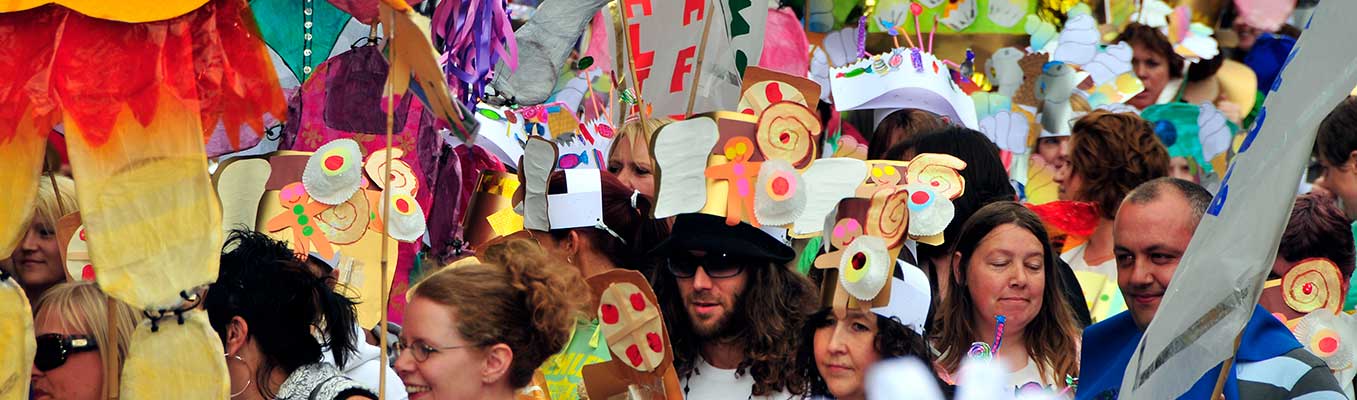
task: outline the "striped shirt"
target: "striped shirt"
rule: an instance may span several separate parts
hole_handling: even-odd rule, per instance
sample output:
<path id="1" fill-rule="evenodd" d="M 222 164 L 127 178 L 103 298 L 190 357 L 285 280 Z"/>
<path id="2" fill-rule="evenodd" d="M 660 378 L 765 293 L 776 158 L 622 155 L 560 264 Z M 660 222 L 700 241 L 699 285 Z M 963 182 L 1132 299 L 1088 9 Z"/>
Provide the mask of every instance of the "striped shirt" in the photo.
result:
<path id="1" fill-rule="evenodd" d="M 1315 356 L 1303 348 L 1298 348 L 1279 356 L 1254 362 L 1239 363 L 1235 370 L 1238 381 L 1240 400 L 1302 399 L 1307 400 L 1343 400 L 1347 398 L 1325 362 Z"/>

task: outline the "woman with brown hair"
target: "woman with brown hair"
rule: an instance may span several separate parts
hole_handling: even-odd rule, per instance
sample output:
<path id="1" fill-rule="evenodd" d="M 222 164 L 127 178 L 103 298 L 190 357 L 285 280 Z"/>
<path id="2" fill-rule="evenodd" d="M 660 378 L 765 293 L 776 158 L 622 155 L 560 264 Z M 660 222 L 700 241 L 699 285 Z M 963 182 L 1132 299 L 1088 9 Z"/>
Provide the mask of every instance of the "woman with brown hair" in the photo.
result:
<path id="1" fill-rule="evenodd" d="M 1170 102 L 1175 97 L 1185 72 L 1184 66 L 1185 60 L 1175 52 L 1174 47 L 1163 32 L 1156 28 L 1138 23 L 1130 23 L 1112 42 L 1127 42 L 1133 49 L 1132 65 L 1135 73 L 1144 85 L 1144 90 L 1129 100 L 1127 104 L 1142 110 L 1152 105 Z"/>
<path id="2" fill-rule="evenodd" d="M 650 153 L 650 144 L 655 132 L 672 121 L 666 118 L 647 118 L 643 118 L 627 121 L 618 131 L 608 155 L 607 171 L 613 174 L 630 188 L 648 196 L 655 196 L 654 176 L 655 166 Z"/>
<path id="3" fill-rule="evenodd" d="M 994 358 L 1009 372 L 1011 385 L 1025 388 L 1035 384 L 1058 392 L 1066 385 L 1065 376 L 1079 376 L 1078 358 L 1080 333 L 1072 306 L 1062 294 L 1064 282 L 1056 277 L 1056 257 L 1042 223 L 1035 214 L 1018 203 L 1005 201 L 990 204 L 982 208 L 967 221 L 953 247 L 951 284 L 954 290 L 941 304 L 940 314 L 943 321 L 931 339 L 939 355 L 937 368 L 954 382 L 963 360 L 968 356 L 974 343 L 983 342 L 986 348 L 993 344 Z"/>
<path id="4" fill-rule="evenodd" d="M 868 159 L 872 160 L 887 159 L 887 153 L 897 145 L 906 141 L 917 135 L 938 130 L 947 127 L 947 124 L 941 116 L 928 111 L 912 108 L 903 108 L 890 113 L 878 123 L 869 142 L 868 151 Z"/>
<path id="5" fill-rule="evenodd" d="M 430 276 L 416 286 L 407 307 L 405 323 L 395 368 L 407 387 L 411 399 L 513 399 L 516 391 L 532 382 L 534 373 L 545 360 L 565 346 L 582 308 L 581 303 L 589 300 L 588 289 L 576 270 L 549 256 L 530 240 L 516 239 L 490 246 L 480 257 L 481 264 L 453 267 Z"/>
<path id="6" fill-rule="evenodd" d="M 1117 273 L 1113 249 L 1112 224 L 1121 201 L 1134 188 L 1145 182 L 1168 175 L 1169 161 L 1168 153 L 1147 121 L 1132 113 L 1113 113 L 1097 110 L 1079 119 L 1072 128 L 1071 139 L 1066 148 L 1067 163 L 1056 172 L 1054 179 L 1059 187 L 1059 199 L 1095 203 L 1099 218 L 1091 234 L 1084 243 L 1071 247 L 1067 238 L 1067 249 L 1061 256 L 1077 274 L 1081 271 L 1097 273 L 1107 278 L 1114 290 Z M 1085 284 L 1084 290 L 1091 310 L 1100 310 L 1099 303 L 1111 304 L 1105 312 L 1095 312 L 1092 320 L 1096 322 L 1124 310 L 1125 306 L 1117 290 L 1102 291 Z M 1105 291 L 1109 299 L 1104 300 L 1100 298 Z"/>

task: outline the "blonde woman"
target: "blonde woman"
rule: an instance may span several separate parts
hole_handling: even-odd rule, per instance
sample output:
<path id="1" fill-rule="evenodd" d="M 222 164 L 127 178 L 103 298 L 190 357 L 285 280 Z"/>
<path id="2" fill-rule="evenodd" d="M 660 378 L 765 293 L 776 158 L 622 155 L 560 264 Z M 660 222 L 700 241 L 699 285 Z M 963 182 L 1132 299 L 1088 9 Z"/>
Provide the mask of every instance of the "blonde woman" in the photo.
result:
<path id="1" fill-rule="evenodd" d="M 53 190 L 52 180 L 44 178 L 40 182 L 33 216 L 27 223 L 29 228 L 6 261 L 0 261 L 0 266 L 12 273 L 29 298 L 30 303 L 35 304 L 44 292 L 55 285 L 66 281 L 66 274 L 61 256 L 56 230 L 56 223 L 62 216 L 78 211 L 75 195 L 75 185 L 71 179 L 63 176 L 55 176 L 57 191 Z"/>
<path id="2" fill-rule="evenodd" d="M 36 304 L 35 327 L 37 350 L 32 370 L 33 400 L 63 399 L 68 400 L 94 400 L 102 398 L 105 380 L 103 362 L 113 348 L 117 348 L 116 363 L 120 370 L 128 350 L 129 342 L 140 317 L 132 308 L 119 301 L 113 308 L 113 314 L 109 314 L 108 297 L 92 282 L 69 282 L 50 287 Z M 116 343 L 110 343 L 109 337 L 116 337 Z"/>
<path id="3" fill-rule="evenodd" d="M 641 118 L 628 121 L 619 129 L 609 154 L 607 165 L 607 170 L 618 177 L 622 182 L 630 188 L 653 198 L 655 194 L 654 177 L 655 166 L 650 154 L 650 145 L 656 131 L 673 121 L 667 118 Z"/>

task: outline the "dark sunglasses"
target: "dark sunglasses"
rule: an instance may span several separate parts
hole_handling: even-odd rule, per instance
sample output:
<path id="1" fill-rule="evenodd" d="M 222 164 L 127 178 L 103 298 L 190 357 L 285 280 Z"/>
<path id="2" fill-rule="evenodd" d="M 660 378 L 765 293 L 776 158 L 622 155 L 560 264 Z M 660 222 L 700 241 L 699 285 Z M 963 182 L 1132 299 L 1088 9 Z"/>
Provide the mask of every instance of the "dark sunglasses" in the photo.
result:
<path id="1" fill-rule="evenodd" d="M 751 258 L 730 256 L 725 254 L 710 254 L 703 256 L 697 256 L 683 252 L 670 257 L 667 261 L 667 270 L 676 277 L 683 279 L 693 278 L 696 274 L 697 269 L 701 267 L 709 278 L 728 278 L 736 276 L 743 272 L 745 266 L 756 261 Z"/>
<path id="2" fill-rule="evenodd" d="M 64 365 L 69 355 L 87 351 L 97 350 L 98 346 L 90 337 L 82 335 L 65 335 L 52 333 L 41 335 L 36 337 L 37 348 L 34 366 L 44 372 L 52 370 Z"/>

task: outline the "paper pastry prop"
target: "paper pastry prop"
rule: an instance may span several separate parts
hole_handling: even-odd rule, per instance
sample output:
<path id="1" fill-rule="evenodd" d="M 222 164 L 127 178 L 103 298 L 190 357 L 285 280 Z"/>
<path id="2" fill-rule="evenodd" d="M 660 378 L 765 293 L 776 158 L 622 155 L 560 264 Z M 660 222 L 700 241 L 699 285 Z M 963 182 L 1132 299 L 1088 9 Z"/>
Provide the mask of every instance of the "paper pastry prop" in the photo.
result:
<path id="1" fill-rule="evenodd" d="M 85 229 L 81 222 L 79 212 L 62 217 L 57 222 L 57 235 L 60 252 L 62 256 L 66 271 L 68 280 L 75 281 L 96 281 L 96 274 L 89 252 Z"/>
<path id="2" fill-rule="evenodd" d="M 562 154 L 576 154 L 585 153 L 586 158 L 574 160 L 572 168 L 581 164 L 601 165 L 605 151 L 612 146 L 613 128 L 604 121 L 593 120 L 589 127 L 578 119 L 568 106 L 560 102 L 522 107 L 515 109 L 490 105 L 483 103 L 477 105 L 475 118 L 481 127 L 475 140 L 476 144 L 482 146 L 505 162 L 513 163 L 511 167 L 518 168 L 518 160 L 524 155 L 524 147 L 530 137 L 542 137 L 554 142 L 563 148 Z"/>
<path id="3" fill-rule="evenodd" d="M 36 350 L 32 312 L 26 295 L 13 277 L 6 272 L 0 271 L 0 344 L 6 351 L 0 353 L 0 398 L 13 399 L 22 399 L 29 395 L 30 375 Z"/>
<path id="4" fill-rule="evenodd" d="M 433 41 L 442 44 L 437 47 L 443 71 L 447 73 L 455 97 L 469 110 L 483 97 L 485 87 L 489 82 L 492 69 L 502 60 L 510 71 L 517 69 L 519 57 L 516 39 L 505 8 L 508 4 L 503 0 L 475 0 L 471 1 L 443 2 L 436 7 L 433 17 Z"/>
<path id="5" fill-rule="evenodd" d="M 1290 319 L 1319 310 L 1326 310 L 1331 313 L 1337 313 L 1341 307 L 1341 275 L 1334 262 L 1321 258 L 1313 258 L 1302 261 L 1285 274 L 1282 279 L 1269 281 L 1265 286 L 1261 303 L 1267 308 Z M 1284 307 L 1277 304 L 1279 298 Z"/>
<path id="6" fill-rule="evenodd" d="M 1310 352 L 1324 361 L 1339 382 L 1351 382 L 1357 370 L 1354 366 L 1354 360 L 1357 360 L 1357 339 L 1357 317 L 1346 313 L 1314 312 L 1288 323 L 1300 343 Z M 1346 389 L 1350 394 L 1351 386 L 1343 384 Z"/>
<path id="7" fill-rule="evenodd" d="M 230 381 L 227 371 L 225 353 L 218 335 L 211 329 L 206 311 L 200 310 L 179 310 L 171 313 L 163 313 L 141 322 L 133 333 L 128 349 L 127 357 L 122 368 L 121 397 L 125 399 L 158 399 L 178 397 L 212 399 L 228 398 L 230 394 Z"/>
<path id="8" fill-rule="evenodd" d="M 451 98 L 451 92 L 438 61 L 439 55 L 430 42 L 429 19 L 417 13 L 403 0 L 381 0 L 381 7 L 380 15 L 385 34 L 390 42 L 390 73 L 387 77 L 392 86 L 390 95 L 404 95 L 410 87 L 409 82 L 411 74 L 418 83 L 416 95 L 426 104 L 435 117 L 455 127 L 454 134 L 461 136 L 469 135 L 462 126 L 461 121 L 463 117 Z"/>
<path id="9" fill-rule="evenodd" d="M 1033 130 L 1033 126 L 1026 116 L 1015 112 L 1004 110 L 984 118 L 979 121 L 979 130 L 1002 150 L 1008 151 L 1017 154 L 1026 154 L 1029 149 L 1028 140 Z"/>
<path id="10" fill-rule="evenodd" d="M 819 102 L 820 85 L 807 78 L 789 75 L 758 67 L 751 67 L 746 70 L 743 81 L 742 93 L 738 110 L 743 113 L 758 116 L 765 109 L 775 103 L 786 101 L 795 102 L 811 110 L 816 110 Z"/>
<path id="11" fill-rule="evenodd" d="M 600 169 L 571 169 L 563 171 L 566 185 L 566 192 L 551 194 L 547 192 L 551 176 L 556 169 L 557 150 L 555 144 L 540 137 L 532 137 L 529 141 L 524 158 L 524 165 L 519 174 L 522 183 L 522 211 L 525 228 L 540 231 L 586 227 L 595 227 L 623 240 L 619 235 L 603 223 Z"/>
<path id="12" fill-rule="evenodd" d="M 1168 33 L 1168 38 L 1174 45 L 1174 51 L 1192 63 L 1204 59 L 1211 59 L 1219 54 L 1218 44 L 1212 36 L 1214 30 L 1202 23 L 1192 21 L 1192 12 L 1190 7 L 1183 5 L 1174 9 L 1173 13 L 1169 16 Z"/>
<path id="13" fill-rule="evenodd" d="M 837 309 L 876 309 L 885 307 L 901 296 L 918 297 L 918 291 L 908 289 L 919 286 L 917 277 L 906 272 L 905 293 L 893 294 L 890 285 L 899 254 L 908 238 L 941 245 L 941 233 L 952 218 L 951 200 L 961 195 L 965 183 L 957 171 L 966 165 L 955 157 L 936 154 L 921 154 L 908 163 L 885 161 L 869 161 L 870 171 L 860 182 L 855 194 L 839 201 L 827 220 L 823 238 L 827 252 L 814 260 L 816 268 L 828 269 L 822 290 L 823 303 Z M 917 305 L 895 304 L 891 312 L 897 314 Z M 923 298 L 929 297 L 925 278 Z M 919 270 L 911 265 L 903 265 L 903 269 Z"/>
<path id="14" fill-rule="evenodd" d="M 0 15 L 0 38 L 14 45 L 0 63 L 7 72 L 0 81 L 0 92 L 13 94 L 0 118 L 0 156 L 10 167 L 0 177 L 6 190 L 0 199 L 6 205 L 2 221 L 27 220 L 41 160 L 43 140 L 55 124 L 63 123 L 91 249 L 101 267 L 99 283 L 106 292 L 137 307 L 172 298 L 177 291 L 214 280 L 220 249 L 219 210 L 206 176 L 205 145 L 219 121 L 226 126 L 224 142 L 237 149 L 242 125 L 261 133 L 265 114 L 282 117 L 284 106 L 268 57 L 243 0 L 217 0 L 205 2 L 180 2 L 143 9 L 118 2 L 114 15 L 101 12 L 109 6 L 72 1 L 74 9 L 52 6 L 21 11 L 8 5 Z M 0 228 L 0 251 L 9 252 L 18 236 L 17 224 Z M 178 229 L 164 230 L 166 221 L 178 221 Z M 92 53 L 74 49 L 101 49 Z M 112 22 L 99 17 L 138 24 Z"/>
<path id="15" fill-rule="evenodd" d="M 517 176 L 508 172 L 486 170 L 481 172 L 474 192 L 468 204 L 468 208 L 462 224 L 465 228 L 463 238 L 471 248 L 478 248 L 493 239 L 511 234 L 522 230 L 524 226 L 523 217 L 513 210 L 512 199 L 521 184 Z"/>
<path id="16" fill-rule="evenodd" d="M 549 231 L 551 227 L 548 211 L 547 194 L 550 172 L 556 169 L 557 155 L 557 150 L 554 144 L 540 137 L 532 137 L 528 139 L 521 167 L 519 171 L 519 179 L 522 184 L 522 206 L 525 228 L 540 231 Z"/>
<path id="17" fill-rule="evenodd" d="M 986 62 L 986 78 L 998 89 L 997 93 L 1006 97 L 1012 98 L 1024 79 L 1023 69 L 1018 64 L 1025 54 L 1022 50 L 1010 47 L 998 49 Z"/>
<path id="18" fill-rule="evenodd" d="M 384 194 L 377 182 L 379 178 L 385 185 L 385 177 L 369 175 L 366 171 L 385 171 L 379 163 L 365 169 L 362 156 L 358 158 L 359 181 L 352 195 L 334 206 L 317 201 L 302 182 L 309 165 L 316 160 L 323 163 L 326 153 L 314 152 L 281 151 L 261 156 L 231 159 L 219 166 L 214 178 L 226 208 L 224 214 L 242 218 L 251 214 L 240 210 L 253 210 L 254 221 L 242 220 L 227 228 L 256 229 L 286 243 L 302 258 L 314 254 L 332 264 L 346 293 L 359 301 L 358 310 L 360 322 L 366 327 L 380 321 L 382 284 L 389 285 L 394 278 L 389 274 L 385 283 L 379 279 L 380 249 L 383 238 L 382 201 Z M 393 176 L 391 189 L 390 235 L 393 247 L 397 241 L 414 241 L 424 234 L 424 212 L 413 196 L 396 183 L 401 181 Z M 233 175 L 253 176 L 261 179 L 254 184 L 241 186 L 230 184 Z M 399 171 L 404 160 L 393 158 L 391 171 Z M 368 156 L 368 162 L 379 160 Z M 401 152 L 395 149 L 393 156 Z M 388 150 L 372 152 L 377 154 Z"/>
<path id="19" fill-rule="evenodd" d="M 634 271 L 614 270 L 588 278 L 597 305 L 597 316 L 600 322 L 599 329 L 612 354 L 610 362 L 587 365 L 583 367 L 583 381 L 588 397 L 594 399 L 683 399 L 676 373 L 672 365 L 673 357 L 670 340 L 654 294 L 642 275 Z"/>
<path id="20" fill-rule="evenodd" d="M 882 54 L 872 55 L 847 65 L 830 69 L 830 82 L 836 108 L 840 111 L 863 109 L 877 109 L 876 122 L 892 111 L 902 108 L 916 108 L 934 113 L 973 129 L 978 127 L 974 103 L 968 96 L 952 79 L 951 70 L 932 54 L 919 48 L 901 48 Z"/>
<path id="21" fill-rule="evenodd" d="M 1070 96 L 1076 87 L 1074 68 L 1058 61 L 1053 61 L 1044 66 L 1042 74 L 1038 84 L 1036 95 L 1043 103 L 1040 121 L 1044 131 L 1042 136 L 1068 136 L 1072 127 L 1073 111 L 1070 101 Z"/>
<path id="22" fill-rule="evenodd" d="M 329 205 L 339 204 L 350 198 L 358 189 L 363 176 L 363 158 L 357 142 L 347 139 L 343 139 L 330 142 L 320 147 L 307 162 L 302 181 L 305 186 L 305 194 L 308 194 L 318 202 Z"/>

